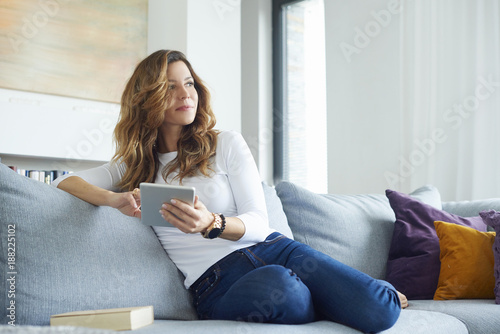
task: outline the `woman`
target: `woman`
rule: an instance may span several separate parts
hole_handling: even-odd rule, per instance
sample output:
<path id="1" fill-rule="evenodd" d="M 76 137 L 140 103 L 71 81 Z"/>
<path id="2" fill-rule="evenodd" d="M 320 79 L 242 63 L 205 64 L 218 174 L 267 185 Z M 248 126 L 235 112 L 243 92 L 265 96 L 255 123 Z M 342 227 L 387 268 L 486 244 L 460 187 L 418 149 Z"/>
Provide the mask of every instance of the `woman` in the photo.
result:
<path id="1" fill-rule="evenodd" d="M 111 206 L 130 216 L 140 217 L 140 193 L 137 188 L 141 182 L 179 184 L 196 187 L 194 208 L 181 201 L 165 202 L 159 214 L 176 227 L 154 227 L 157 236 L 170 257 L 185 276 L 185 285 L 191 292 L 200 319 L 218 319 L 281 323 L 305 323 L 320 319 L 328 319 L 368 332 L 377 332 L 391 327 L 398 318 L 402 306 L 406 306 L 406 300 L 390 284 L 372 278 L 298 242 L 291 240 L 269 228 L 264 197 L 257 168 L 248 147 L 241 136 L 235 132 L 214 130 L 215 118 L 210 105 L 210 94 L 183 54 L 177 51 L 159 50 L 139 63 L 128 83 L 122 97 L 120 118 L 114 133 L 117 149 L 112 161 L 100 167 L 64 176 L 55 182 L 56 186 L 92 204 Z"/>

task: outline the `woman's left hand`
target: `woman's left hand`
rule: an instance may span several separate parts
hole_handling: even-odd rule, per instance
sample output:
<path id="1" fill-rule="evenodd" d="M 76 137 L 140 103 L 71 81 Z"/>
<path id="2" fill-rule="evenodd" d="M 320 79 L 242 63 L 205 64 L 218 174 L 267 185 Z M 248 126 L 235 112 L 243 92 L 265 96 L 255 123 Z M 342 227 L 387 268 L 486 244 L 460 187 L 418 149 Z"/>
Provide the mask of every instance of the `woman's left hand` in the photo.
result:
<path id="1" fill-rule="evenodd" d="M 198 196 L 195 196 L 194 207 L 190 206 L 188 203 L 178 200 L 173 200 L 169 203 L 163 203 L 160 213 L 164 219 L 185 233 L 196 233 L 205 231 L 212 223 L 214 219 L 213 215 L 199 199 Z"/>

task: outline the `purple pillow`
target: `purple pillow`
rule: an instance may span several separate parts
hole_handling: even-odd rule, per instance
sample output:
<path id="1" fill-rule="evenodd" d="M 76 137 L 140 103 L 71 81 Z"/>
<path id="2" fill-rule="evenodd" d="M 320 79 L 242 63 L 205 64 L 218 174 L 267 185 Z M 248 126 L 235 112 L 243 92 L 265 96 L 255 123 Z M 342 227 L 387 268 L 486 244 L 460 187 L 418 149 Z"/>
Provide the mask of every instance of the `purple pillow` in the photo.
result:
<path id="1" fill-rule="evenodd" d="M 396 289 L 406 295 L 408 299 L 432 299 L 437 288 L 440 269 L 440 252 L 439 239 L 434 228 L 434 221 L 444 221 L 474 228 L 480 231 L 486 231 L 486 226 L 480 217 L 464 218 L 435 208 L 405 194 L 391 190 L 386 190 L 386 195 L 395 214 L 396 218 L 393 235 L 391 242 L 387 266 L 386 280 L 392 284 Z"/>
<path id="2" fill-rule="evenodd" d="M 500 304 L 500 212 L 493 210 L 488 211 L 483 211 L 479 213 L 483 220 L 485 224 L 490 226 L 494 228 L 496 235 L 493 246 L 494 262 L 494 266 L 495 286 L 494 291 L 496 299 L 495 300 L 496 304 Z"/>

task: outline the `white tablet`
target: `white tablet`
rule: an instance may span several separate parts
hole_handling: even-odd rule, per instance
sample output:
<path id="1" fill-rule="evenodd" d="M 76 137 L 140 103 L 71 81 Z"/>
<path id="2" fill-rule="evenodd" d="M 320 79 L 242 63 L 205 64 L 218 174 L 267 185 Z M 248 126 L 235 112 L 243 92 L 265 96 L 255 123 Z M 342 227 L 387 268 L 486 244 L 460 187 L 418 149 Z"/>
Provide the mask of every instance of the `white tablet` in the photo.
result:
<path id="1" fill-rule="evenodd" d="M 195 192 L 195 188 L 191 187 L 167 185 L 166 184 L 140 183 L 141 205 L 141 219 L 142 223 L 152 226 L 166 226 L 173 227 L 170 223 L 163 219 L 159 211 L 163 203 L 169 202 L 173 199 L 177 199 L 185 202 L 194 205 Z"/>

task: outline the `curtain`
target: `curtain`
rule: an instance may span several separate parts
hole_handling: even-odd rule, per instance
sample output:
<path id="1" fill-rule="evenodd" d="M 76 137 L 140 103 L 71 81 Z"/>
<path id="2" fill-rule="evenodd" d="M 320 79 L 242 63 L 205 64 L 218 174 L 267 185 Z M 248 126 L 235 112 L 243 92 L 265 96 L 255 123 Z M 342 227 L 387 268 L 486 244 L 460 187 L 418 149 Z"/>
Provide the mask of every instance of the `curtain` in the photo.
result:
<path id="1" fill-rule="evenodd" d="M 408 192 L 424 184 L 434 184 L 440 190 L 443 200 L 458 200 L 500 197 L 500 87 L 500 0 L 401 0 L 400 17 L 400 78 L 401 124 L 399 168 L 399 189 Z"/>

